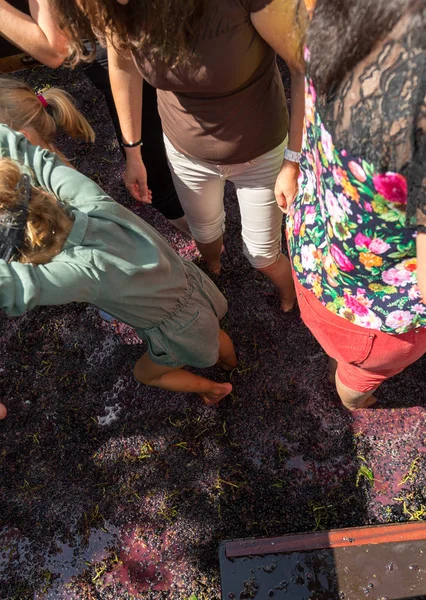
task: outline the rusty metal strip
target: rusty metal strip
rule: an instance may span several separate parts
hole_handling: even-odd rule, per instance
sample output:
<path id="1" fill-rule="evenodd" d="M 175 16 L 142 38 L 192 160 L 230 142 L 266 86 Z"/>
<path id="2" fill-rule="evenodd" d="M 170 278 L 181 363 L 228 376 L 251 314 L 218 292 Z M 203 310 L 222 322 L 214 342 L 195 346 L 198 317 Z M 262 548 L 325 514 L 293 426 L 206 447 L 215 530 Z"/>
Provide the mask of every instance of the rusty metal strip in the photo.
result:
<path id="1" fill-rule="evenodd" d="M 395 524 L 343 529 L 320 532 L 296 534 L 279 537 L 241 540 L 226 542 L 225 551 L 227 558 L 235 558 L 244 556 L 274 554 L 284 552 L 303 551 L 351 546 L 360 546 L 368 544 L 375 544 L 412 541 L 426 539 L 426 523 L 406 523 L 402 524 Z"/>

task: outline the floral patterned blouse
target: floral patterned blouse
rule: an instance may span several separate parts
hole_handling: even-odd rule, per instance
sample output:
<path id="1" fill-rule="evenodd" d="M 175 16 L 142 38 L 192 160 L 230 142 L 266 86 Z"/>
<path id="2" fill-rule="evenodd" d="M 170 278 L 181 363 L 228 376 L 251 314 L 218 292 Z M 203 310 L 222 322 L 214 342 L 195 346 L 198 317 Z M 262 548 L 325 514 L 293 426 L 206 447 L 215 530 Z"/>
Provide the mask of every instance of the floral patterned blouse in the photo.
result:
<path id="1" fill-rule="evenodd" d="M 335 145 L 334 138 L 324 124 L 318 109 L 318 101 L 312 80 L 307 75 L 305 127 L 298 196 L 291 207 L 287 219 L 287 232 L 293 268 L 301 285 L 312 291 L 328 310 L 360 326 L 394 334 L 404 333 L 414 328 L 426 327 L 426 305 L 421 302 L 421 295 L 416 282 L 416 266 L 415 231 L 406 227 L 407 180 L 401 173 L 393 171 L 382 172 L 367 160 Z M 306 51 L 307 62 L 310 54 Z"/>

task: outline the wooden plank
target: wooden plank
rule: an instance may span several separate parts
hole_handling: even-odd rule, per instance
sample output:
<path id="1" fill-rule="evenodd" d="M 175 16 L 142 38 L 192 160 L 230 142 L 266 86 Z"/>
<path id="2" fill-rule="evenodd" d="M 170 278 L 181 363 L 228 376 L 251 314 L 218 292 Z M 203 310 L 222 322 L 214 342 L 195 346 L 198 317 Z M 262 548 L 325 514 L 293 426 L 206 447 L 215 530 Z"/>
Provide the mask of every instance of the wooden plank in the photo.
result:
<path id="1" fill-rule="evenodd" d="M 299 551 L 352 546 L 360 546 L 368 544 L 378 544 L 422 540 L 426 540 L 426 523 L 414 523 L 396 524 L 344 529 L 310 533 L 305 533 L 272 538 L 265 538 L 230 541 L 225 543 L 226 558 L 233 558 L 256 555 L 263 555 Z"/>
<path id="2" fill-rule="evenodd" d="M 30 63 L 26 64 L 22 62 L 22 58 L 32 58 L 24 53 L 19 53 L 8 57 L 0 58 L 0 74 L 6 74 L 13 73 L 13 72 L 27 69 L 31 69 L 35 67 L 42 66 L 39 62 L 34 59 Z"/>

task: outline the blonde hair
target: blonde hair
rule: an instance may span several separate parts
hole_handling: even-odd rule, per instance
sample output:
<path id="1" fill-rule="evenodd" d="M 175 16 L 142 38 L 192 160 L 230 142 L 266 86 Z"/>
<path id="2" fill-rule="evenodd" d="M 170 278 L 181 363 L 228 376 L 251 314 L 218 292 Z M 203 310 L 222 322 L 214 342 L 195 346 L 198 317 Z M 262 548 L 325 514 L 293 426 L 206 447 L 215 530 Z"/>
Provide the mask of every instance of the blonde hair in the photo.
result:
<path id="1" fill-rule="evenodd" d="M 28 127 L 32 127 L 47 145 L 54 145 L 58 125 L 73 139 L 79 139 L 94 142 L 95 136 L 93 129 L 85 118 L 78 110 L 74 104 L 72 97 L 66 92 L 57 88 L 46 88 L 41 92 L 49 107 L 51 114 L 46 109 L 31 87 L 22 81 L 2 76 L 0 80 L 0 121 L 15 130 L 19 131 Z"/>
<path id="2" fill-rule="evenodd" d="M 67 212 L 64 206 L 57 201 L 55 197 L 40 188 L 31 186 L 31 196 L 28 208 L 27 223 L 26 223 L 23 246 L 20 250 L 19 262 L 25 263 L 44 264 L 48 262 L 60 252 L 73 226 L 73 219 Z M 7 158 L 0 158 L 0 216 L 2 211 L 9 212 L 20 208 L 22 200 L 16 187 L 21 176 L 21 171 L 17 163 Z"/>

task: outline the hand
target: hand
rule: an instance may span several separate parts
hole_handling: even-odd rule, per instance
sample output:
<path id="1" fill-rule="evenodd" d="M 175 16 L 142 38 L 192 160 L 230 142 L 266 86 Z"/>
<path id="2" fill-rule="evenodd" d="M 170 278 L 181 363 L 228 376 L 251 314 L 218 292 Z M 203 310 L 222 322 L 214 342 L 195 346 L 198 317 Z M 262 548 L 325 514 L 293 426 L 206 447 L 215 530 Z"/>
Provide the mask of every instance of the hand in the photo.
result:
<path id="1" fill-rule="evenodd" d="M 274 192 L 277 203 L 282 212 L 286 214 L 297 195 L 298 191 L 299 164 L 285 160 L 284 161 L 282 167 L 276 181 Z"/>
<path id="2" fill-rule="evenodd" d="M 151 204 L 152 202 L 152 192 L 148 189 L 147 182 L 147 172 L 141 157 L 139 147 L 137 149 L 139 156 L 130 153 L 126 153 L 126 167 L 124 175 L 124 180 L 126 187 L 133 198 L 140 202 Z"/>

